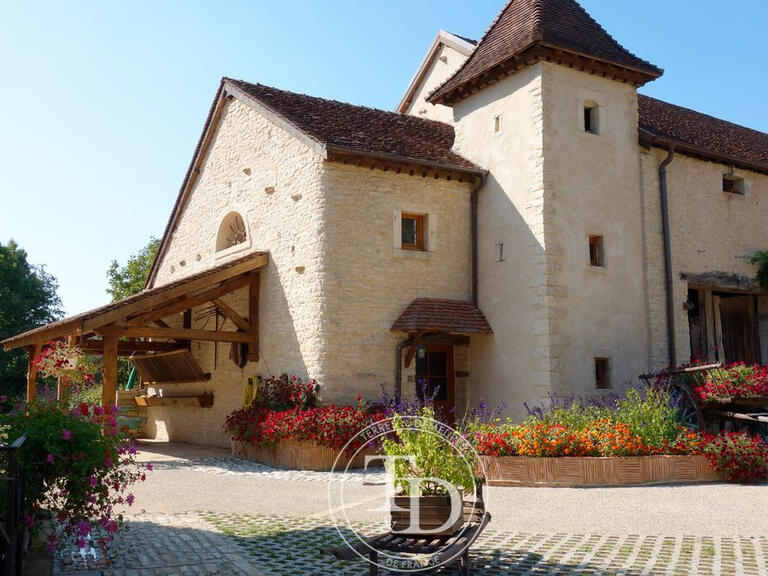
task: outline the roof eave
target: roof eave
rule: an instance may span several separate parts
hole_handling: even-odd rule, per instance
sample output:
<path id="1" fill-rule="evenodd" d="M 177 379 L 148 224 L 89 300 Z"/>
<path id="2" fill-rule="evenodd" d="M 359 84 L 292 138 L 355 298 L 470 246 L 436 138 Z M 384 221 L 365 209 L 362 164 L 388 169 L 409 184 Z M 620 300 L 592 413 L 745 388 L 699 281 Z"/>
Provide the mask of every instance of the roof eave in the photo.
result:
<path id="1" fill-rule="evenodd" d="M 470 167 L 459 165 L 427 160 L 392 154 L 371 151 L 337 145 L 328 144 L 326 148 L 329 154 L 336 153 L 370 158 L 397 163 L 408 164 L 436 170 L 444 170 L 463 173 L 477 177 L 481 177 L 487 174 L 487 171 L 479 167 Z"/>
<path id="2" fill-rule="evenodd" d="M 700 147 L 675 138 L 657 134 L 645 127 L 640 126 L 638 131 L 640 145 L 646 148 L 655 147 L 663 149 L 667 149 L 671 146 L 675 146 L 675 152 L 699 158 L 764 174 L 768 174 L 768 164 L 746 160 L 741 158 Z"/>

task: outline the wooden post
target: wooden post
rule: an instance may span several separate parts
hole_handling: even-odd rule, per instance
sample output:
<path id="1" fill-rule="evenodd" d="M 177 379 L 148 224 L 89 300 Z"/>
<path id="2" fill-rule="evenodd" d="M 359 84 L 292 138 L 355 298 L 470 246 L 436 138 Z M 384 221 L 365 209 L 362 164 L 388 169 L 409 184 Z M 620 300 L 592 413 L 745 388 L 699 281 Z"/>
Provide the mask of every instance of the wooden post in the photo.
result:
<path id="1" fill-rule="evenodd" d="M 248 345 L 248 361 L 253 362 L 258 362 L 259 358 L 259 305 L 260 283 L 260 271 L 251 271 L 251 281 L 249 285 L 249 322 L 251 330 L 251 340 Z"/>
<path id="2" fill-rule="evenodd" d="M 103 356 L 103 365 L 104 363 L 103 378 L 102 405 L 104 408 L 113 406 L 116 402 L 117 387 L 118 355 L 118 337 L 115 335 L 104 335 L 103 340 L 104 345 Z"/>
<path id="3" fill-rule="evenodd" d="M 28 403 L 34 401 L 36 397 L 36 385 L 37 369 L 34 363 L 35 358 L 41 353 L 41 345 L 37 344 L 28 349 L 29 353 L 26 397 Z"/>

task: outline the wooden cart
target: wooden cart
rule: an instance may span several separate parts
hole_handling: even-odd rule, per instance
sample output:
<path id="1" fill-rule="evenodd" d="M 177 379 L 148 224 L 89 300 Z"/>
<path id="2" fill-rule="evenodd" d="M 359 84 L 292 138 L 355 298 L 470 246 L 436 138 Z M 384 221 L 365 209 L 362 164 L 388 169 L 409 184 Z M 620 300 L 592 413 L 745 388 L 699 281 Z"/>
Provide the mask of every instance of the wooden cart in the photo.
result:
<path id="1" fill-rule="evenodd" d="M 718 382 L 723 380 L 726 375 L 723 369 L 723 365 L 718 363 L 671 370 L 665 370 L 655 373 L 642 375 L 641 378 L 650 386 L 661 387 L 668 390 L 674 402 L 680 407 L 682 419 L 686 426 L 703 431 L 716 432 L 724 430 L 735 431 L 744 430 L 768 438 L 768 398 L 737 398 L 705 404 L 701 403 L 694 392 L 695 388 L 707 382 Z"/>

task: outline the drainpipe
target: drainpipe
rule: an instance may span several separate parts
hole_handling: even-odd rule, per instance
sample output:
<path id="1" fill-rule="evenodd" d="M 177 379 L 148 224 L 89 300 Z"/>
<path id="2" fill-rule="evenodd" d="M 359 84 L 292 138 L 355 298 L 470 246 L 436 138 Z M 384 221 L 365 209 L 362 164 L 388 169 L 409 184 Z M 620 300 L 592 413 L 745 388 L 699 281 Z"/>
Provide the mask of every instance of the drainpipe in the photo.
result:
<path id="1" fill-rule="evenodd" d="M 487 173 L 483 172 L 478 183 L 471 192 L 470 200 L 471 204 L 471 280 L 471 301 L 476 307 L 478 303 L 478 194 L 481 188 L 485 185 L 487 177 Z"/>
<path id="2" fill-rule="evenodd" d="M 675 144 L 669 144 L 667 157 L 661 162 L 658 169 L 662 216 L 664 246 L 667 325 L 668 351 L 670 364 L 673 368 L 678 366 L 675 337 L 675 312 L 673 290 L 673 281 L 670 228 L 669 208 L 667 178 L 667 166 L 673 161 L 675 154 Z"/>

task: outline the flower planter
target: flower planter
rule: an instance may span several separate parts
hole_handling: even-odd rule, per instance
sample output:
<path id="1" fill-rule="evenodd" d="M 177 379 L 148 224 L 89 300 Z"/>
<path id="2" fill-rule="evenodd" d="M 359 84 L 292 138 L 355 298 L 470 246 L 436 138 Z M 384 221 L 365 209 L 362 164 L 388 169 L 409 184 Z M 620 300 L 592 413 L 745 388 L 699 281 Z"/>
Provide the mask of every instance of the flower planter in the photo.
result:
<path id="1" fill-rule="evenodd" d="M 255 446 L 253 444 L 231 440 L 231 451 L 232 455 L 265 464 L 274 467 L 300 470 L 329 471 L 333 468 L 340 451 L 308 441 L 284 440 L 272 445 Z M 365 464 L 364 459 L 365 455 L 361 451 L 349 464 L 349 468 L 363 468 Z M 349 461 L 343 454 L 336 465 L 337 470 L 343 470 Z"/>
<path id="2" fill-rule="evenodd" d="M 674 483 L 718 482 L 725 481 L 725 477 L 714 470 L 703 455 L 689 455 L 671 456 L 607 457 L 545 457 L 539 458 L 508 456 L 497 457 L 480 456 L 485 468 L 487 484 L 494 486 L 529 486 L 576 487 L 599 486 L 644 485 Z"/>
<path id="3" fill-rule="evenodd" d="M 451 500 L 449 496 L 420 496 L 412 498 L 408 496 L 395 496 L 392 500 L 393 508 L 390 512 L 391 518 L 391 531 L 399 535 L 410 536 L 430 535 L 436 536 L 453 534 L 463 523 L 464 519 L 461 510 L 454 522 L 439 531 L 434 531 L 447 523 L 450 519 L 452 510 L 451 505 Z M 411 529 L 412 513 L 412 508 L 418 508 L 418 529 Z"/>

